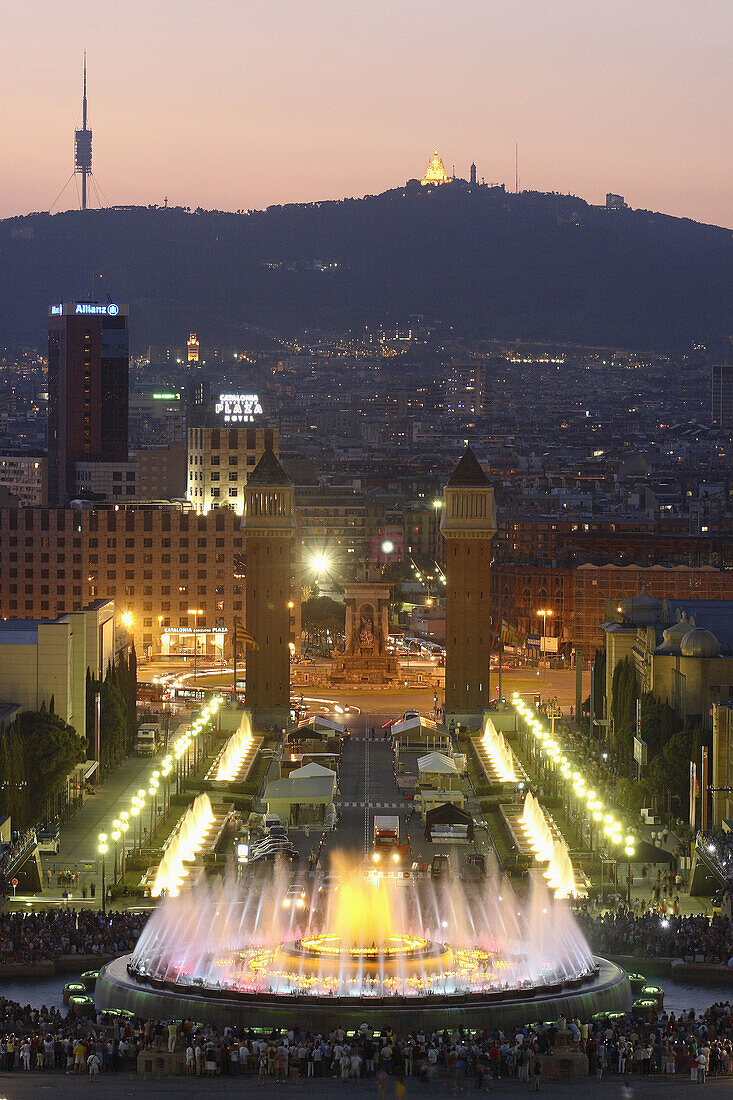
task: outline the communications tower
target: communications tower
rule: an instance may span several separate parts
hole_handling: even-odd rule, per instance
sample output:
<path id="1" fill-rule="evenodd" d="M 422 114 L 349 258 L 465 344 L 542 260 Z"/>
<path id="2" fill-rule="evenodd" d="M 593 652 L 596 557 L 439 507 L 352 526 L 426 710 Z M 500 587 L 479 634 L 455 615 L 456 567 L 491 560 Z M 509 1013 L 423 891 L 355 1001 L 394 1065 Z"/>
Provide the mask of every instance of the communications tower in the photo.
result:
<path id="1" fill-rule="evenodd" d="M 87 210 L 87 180 L 92 170 L 92 132 L 87 125 L 87 85 L 86 52 L 84 50 L 83 73 L 83 99 L 82 128 L 75 131 L 75 151 L 74 172 L 81 175 L 81 210 Z"/>

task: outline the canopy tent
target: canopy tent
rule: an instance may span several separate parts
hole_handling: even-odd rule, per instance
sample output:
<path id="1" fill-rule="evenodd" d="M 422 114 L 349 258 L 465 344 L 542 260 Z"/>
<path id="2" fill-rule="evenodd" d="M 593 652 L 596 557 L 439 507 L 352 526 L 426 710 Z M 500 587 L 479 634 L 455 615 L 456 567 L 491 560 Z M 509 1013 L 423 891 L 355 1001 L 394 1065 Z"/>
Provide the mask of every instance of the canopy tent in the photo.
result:
<path id="1" fill-rule="evenodd" d="M 458 775 L 458 768 L 452 759 L 445 755 L 437 751 L 433 751 L 419 758 L 417 762 L 419 773 L 447 775 Z"/>
<path id="2" fill-rule="evenodd" d="M 431 808 L 425 815 L 425 839 L 429 842 L 433 842 L 436 837 L 444 838 L 446 833 L 464 834 L 468 841 L 473 841 L 474 825 L 472 815 L 460 806 L 452 803 L 444 803 Z"/>

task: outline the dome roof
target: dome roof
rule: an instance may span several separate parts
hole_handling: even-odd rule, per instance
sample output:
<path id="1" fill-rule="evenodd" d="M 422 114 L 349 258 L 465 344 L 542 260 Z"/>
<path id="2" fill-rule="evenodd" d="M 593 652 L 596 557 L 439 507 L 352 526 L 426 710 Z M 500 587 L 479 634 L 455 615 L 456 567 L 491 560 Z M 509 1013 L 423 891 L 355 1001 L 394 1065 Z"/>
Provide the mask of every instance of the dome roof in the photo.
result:
<path id="1" fill-rule="evenodd" d="M 650 595 L 643 587 L 640 593 L 623 601 L 619 605 L 619 609 L 622 615 L 631 621 L 641 624 L 650 624 L 658 620 L 663 606 L 663 601 Z"/>
<path id="2" fill-rule="evenodd" d="M 678 652 L 682 639 L 692 630 L 692 624 L 684 617 L 674 623 L 663 631 L 663 641 L 656 651 L 658 653 L 674 653 Z"/>
<path id="3" fill-rule="evenodd" d="M 720 647 L 718 640 L 714 634 L 704 628 L 692 628 L 683 638 L 680 643 L 680 651 L 683 657 L 702 658 L 714 658 L 719 655 Z"/>

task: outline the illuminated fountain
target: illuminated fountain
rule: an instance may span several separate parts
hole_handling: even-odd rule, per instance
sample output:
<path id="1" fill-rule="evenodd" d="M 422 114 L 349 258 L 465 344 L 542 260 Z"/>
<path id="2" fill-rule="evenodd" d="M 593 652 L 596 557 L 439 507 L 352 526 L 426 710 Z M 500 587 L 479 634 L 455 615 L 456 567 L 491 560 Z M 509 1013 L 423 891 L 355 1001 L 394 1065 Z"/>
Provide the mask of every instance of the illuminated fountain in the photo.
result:
<path id="1" fill-rule="evenodd" d="M 98 1008 L 126 1008 L 153 1018 L 181 1017 L 268 1026 L 300 1020 L 305 1026 L 360 1025 L 366 1018 L 379 1026 L 486 1026 L 487 1009 L 508 1024 L 560 1014 L 584 1015 L 603 1008 L 624 1009 L 630 1005 L 629 985 L 622 970 L 593 956 L 566 903 L 553 901 L 540 877 L 521 898 L 496 870 L 480 885 L 465 885 L 453 875 L 442 881 L 391 878 L 346 862 L 333 854 L 330 867 L 342 875 L 338 886 L 313 893 L 313 901 L 302 909 L 288 904 L 290 879 L 285 868 L 249 882 L 232 878 L 201 881 L 164 902 L 151 917 L 132 955 L 113 961 L 101 971 L 96 990 Z"/>
<path id="2" fill-rule="evenodd" d="M 193 862 L 214 820 L 214 816 L 208 794 L 204 793 L 198 796 L 187 810 L 167 843 L 152 886 L 151 895 L 157 897 L 163 894 L 173 897 L 177 896 L 179 888 L 191 870 L 183 864 Z"/>
<path id="3" fill-rule="evenodd" d="M 564 899 L 572 895 L 577 896 L 578 892 L 568 846 L 564 839 L 554 833 L 538 800 L 529 791 L 525 798 L 520 824 L 529 841 L 538 862 L 548 862 L 549 866 L 544 874 L 549 886 L 553 891 L 556 899 Z"/>
<path id="4" fill-rule="evenodd" d="M 484 730 L 481 743 L 499 779 L 506 782 L 514 782 L 517 778 L 515 771 L 513 753 L 501 732 L 496 730 L 491 718 L 487 715 L 484 722 Z"/>
<path id="5" fill-rule="evenodd" d="M 549 869 L 545 873 L 549 886 L 554 890 L 556 899 L 563 899 L 578 893 L 568 846 L 564 839 L 555 837 Z"/>
<path id="6" fill-rule="evenodd" d="M 523 812 L 520 820 L 523 830 L 527 836 L 538 860 L 542 862 L 551 860 L 553 852 L 553 836 L 546 817 L 538 801 L 529 791 L 525 798 Z"/>
<path id="7" fill-rule="evenodd" d="M 244 711 L 239 728 L 230 738 L 218 762 L 218 766 L 215 777 L 219 781 L 231 781 L 238 778 L 247 757 L 252 751 L 254 742 L 249 715 Z"/>

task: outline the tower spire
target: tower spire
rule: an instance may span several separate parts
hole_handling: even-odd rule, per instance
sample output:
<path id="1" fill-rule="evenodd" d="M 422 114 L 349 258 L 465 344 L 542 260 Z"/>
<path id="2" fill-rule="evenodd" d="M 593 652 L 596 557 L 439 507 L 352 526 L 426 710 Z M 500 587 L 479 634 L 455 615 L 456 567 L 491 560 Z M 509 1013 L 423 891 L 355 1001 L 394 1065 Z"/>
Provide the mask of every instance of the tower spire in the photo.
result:
<path id="1" fill-rule="evenodd" d="M 75 131 L 75 172 L 81 175 L 81 204 L 82 210 L 87 210 L 87 179 L 91 175 L 92 159 L 92 132 L 88 127 L 87 92 L 87 74 L 86 51 L 83 53 L 83 93 L 82 116 L 82 128 Z"/>

